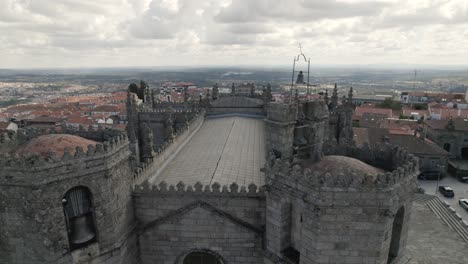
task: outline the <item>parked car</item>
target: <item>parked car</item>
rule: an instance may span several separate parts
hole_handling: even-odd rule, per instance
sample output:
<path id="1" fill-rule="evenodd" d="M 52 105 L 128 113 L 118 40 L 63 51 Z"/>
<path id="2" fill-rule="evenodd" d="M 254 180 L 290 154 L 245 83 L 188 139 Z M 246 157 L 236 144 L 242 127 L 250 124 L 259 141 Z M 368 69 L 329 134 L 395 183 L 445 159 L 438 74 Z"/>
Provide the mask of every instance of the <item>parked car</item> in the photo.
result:
<path id="1" fill-rule="evenodd" d="M 447 186 L 439 186 L 439 192 L 443 194 L 443 196 L 448 197 L 454 197 L 454 193 L 452 188 Z"/>
<path id="2" fill-rule="evenodd" d="M 460 206 L 464 208 L 464 209 L 468 211 L 468 199 L 460 199 L 459 202 Z"/>
<path id="3" fill-rule="evenodd" d="M 443 178 L 443 174 L 442 174 L 438 171 L 423 171 L 418 175 L 418 179 L 423 180 L 436 180 L 441 179 Z"/>
<path id="4" fill-rule="evenodd" d="M 461 181 L 465 183 L 468 183 L 468 176 L 466 175 L 457 175 L 457 178 Z"/>

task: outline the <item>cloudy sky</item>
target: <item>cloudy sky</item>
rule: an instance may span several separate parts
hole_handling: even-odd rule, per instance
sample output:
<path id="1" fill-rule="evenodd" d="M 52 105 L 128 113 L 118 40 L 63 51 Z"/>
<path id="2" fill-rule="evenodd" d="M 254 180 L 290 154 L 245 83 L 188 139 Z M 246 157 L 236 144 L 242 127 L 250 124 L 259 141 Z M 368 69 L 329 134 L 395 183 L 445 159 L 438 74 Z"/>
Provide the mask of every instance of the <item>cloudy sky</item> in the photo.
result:
<path id="1" fill-rule="evenodd" d="M 234 65 L 289 65 L 298 51 L 298 43 L 302 43 L 303 49 L 314 65 L 359 64 L 424 64 L 447 65 L 468 64 L 468 0 L 209 0 L 0 0 L 0 68 L 59 67 L 163 66 Z"/>

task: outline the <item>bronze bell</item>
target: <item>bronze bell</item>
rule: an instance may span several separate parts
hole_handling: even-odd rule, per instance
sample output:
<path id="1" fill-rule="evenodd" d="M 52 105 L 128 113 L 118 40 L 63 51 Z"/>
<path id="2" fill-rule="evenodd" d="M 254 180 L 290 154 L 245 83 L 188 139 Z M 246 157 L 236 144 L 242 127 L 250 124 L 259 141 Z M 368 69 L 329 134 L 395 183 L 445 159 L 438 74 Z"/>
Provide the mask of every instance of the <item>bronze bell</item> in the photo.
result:
<path id="1" fill-rule="evenodd" d="M 81 244 L 87 242 L 91 240 L 95 237 L 95 233 L 90 227 L 88 223 L 88 216 L 84 215 L 77 217 L 72 220 L 73 232 L 72 236 L 71 241 L 74 244 Z"/>

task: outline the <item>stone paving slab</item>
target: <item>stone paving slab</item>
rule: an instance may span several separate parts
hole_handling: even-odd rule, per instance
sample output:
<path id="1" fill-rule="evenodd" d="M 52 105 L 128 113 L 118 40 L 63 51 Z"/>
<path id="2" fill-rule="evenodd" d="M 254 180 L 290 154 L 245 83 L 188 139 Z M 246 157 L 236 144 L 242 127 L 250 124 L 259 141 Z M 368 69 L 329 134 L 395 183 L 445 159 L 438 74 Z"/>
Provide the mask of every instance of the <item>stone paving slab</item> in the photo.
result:
<path id="1" fill-rule="evenodd" d="M 413 203 L 413 209 L 411 217 L 406 252 L 405 256 L 408 260 L 407 264 L 438 264 L 442 263 L 459 264 L 464 264 L 468 263 L 468 244 L 463 241 L 457 234 L 431 211 L 427 205 L 419 203 Z"/>
<path id="2" fill-rule="evenodd" d="M 156 182 L 165 181 L 169 184 L 176 184 L 180 181 L 192 185 L 199 181 L 205 185 L 218 182 L 222 185 L 228 185 L 236 181 L 240 186 L 248 185 L 252 182 L 259 186 L 264 185 L 265 181 L 264 173 L 259 170 L 264 167 L 265 159 L 265 129 L 263 120 L 240 117 L 226 117 L 228 118 L 207 119 L 200 129 L 181 151 L 167 166 L 158 177 Z"/>

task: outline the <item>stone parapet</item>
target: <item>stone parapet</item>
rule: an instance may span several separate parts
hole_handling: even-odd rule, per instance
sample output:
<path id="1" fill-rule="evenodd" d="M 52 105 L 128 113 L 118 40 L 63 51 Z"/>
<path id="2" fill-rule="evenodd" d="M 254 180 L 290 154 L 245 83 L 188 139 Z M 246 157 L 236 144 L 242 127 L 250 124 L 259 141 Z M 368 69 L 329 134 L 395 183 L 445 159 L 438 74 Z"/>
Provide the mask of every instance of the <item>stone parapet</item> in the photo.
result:
<path id="1" fill-rule="evenodd" d="M 399 147 L 396 147 L 391 150 L 385 152 L 386 156 L 391 157 L 391 160 L 387 160 L 389 168 L 396 167 L 396 169 L 388 172 L 380 173 L 376 175 L 351 173 L 344 171 L 338 174 L 324 173 L 312 171 L 308 168 L 303 168 L 297 164 L 291 164 L 289 161 L 280 159 L 272 159 L 267 167 L 268 173 L 267 179 L 270 183 L 279 181 L 289 185 L 296 183 L 299 189 L 307 188 L 305 186 L 321 188 L 330 188 L 373 189 L 383 189 L 391 187 L 400 182 L 408 180 L 414 180 L 419 171 L 418 158 Z"/>
<path id="2" fill-rule="evenodd" d="M 205 117 L 205 111 L 201 110 L 193 117 L 187 125 L 182 125 L 181 129 L 177 130 L 174 135 L 174 137 L 170 141 L 166 141 L 161 145 L 159 149 L 155 151 L 155 156 L 146 160 L 145 162 L 142 162 L 140 167 L 138 167 L 134 170 L 133 177 L 135 184 L 140 184 L 145 181 L 151 176 L 157 173 L 161 169 L 163 165 L 171 155 L 175 154 L 178 150 L 192 134 L 196 132 L 198 128 L 202 125 Z"/>
<path id="3" fill-rule="evenodd" d="M 199 110 L 185 109 L 172 109 L 170 110 L 165 108 L 157 109 L 152 109 L 142 108 L 144 109 L 139 109 L 138 112 L 153 113 L 164 113 L 168 112 L 177 113 L 195 113 L 200 112 Z"/>
<path id="4" fill-rule="evenodd" d="M 181 181 L 175 185 L 169 185 L 163 181 L 156 185 L 157 184 L 152 185 L 147 180 L 143 184 L 134 186 L 134 195 L 170 195 L 172 194 L 177 196 L 189 194 L 196 195 L 213 195 L 232 196 L 259 197 L 265 197 L 265 187 L 259 187 L 252 183 L 246 187 L 247 186 L 240 186 L 234 182 L 228 186 L 226 185 L 221 186 L 220 184 L 216 182 L 211 185 L 204 185 L 199 182 L 193 185 L 186 185 Z"/>
<path id="5" fill-rule="evenodd" d="M 110 168 L 115 164 L 128 159 L 129 155 L 128 142 L 127 136 L 123 133 L 104 142 L 93 145 L 88 145 L 86 150 L 78 146 L 74 155 L 72 155 L 70 147 L 65 149 L 63 156 L 59 156 L 54 152 L 50 151 L 46 157 L 37 155 L 23 156 L 4 154 L 0 156 L 0 166 L 2 169 L 0 172 L 0 185 L 33 185 L 46 184 L 60 179 L 77 177 L 101 170 L 105 170 Z"/>

